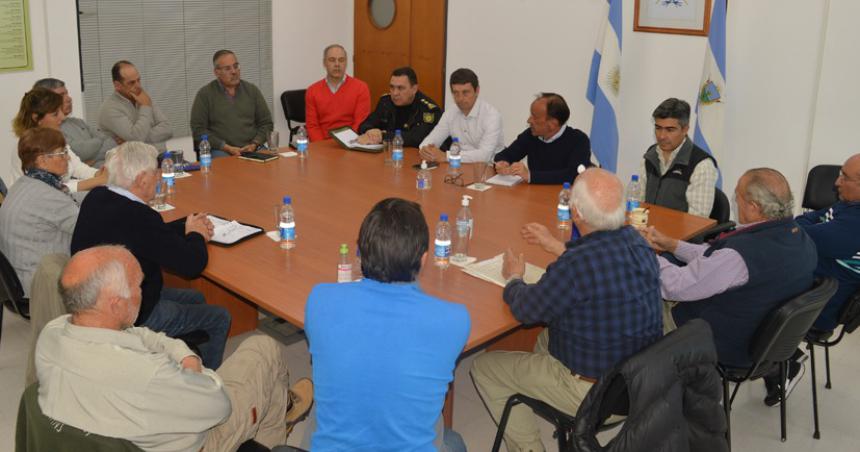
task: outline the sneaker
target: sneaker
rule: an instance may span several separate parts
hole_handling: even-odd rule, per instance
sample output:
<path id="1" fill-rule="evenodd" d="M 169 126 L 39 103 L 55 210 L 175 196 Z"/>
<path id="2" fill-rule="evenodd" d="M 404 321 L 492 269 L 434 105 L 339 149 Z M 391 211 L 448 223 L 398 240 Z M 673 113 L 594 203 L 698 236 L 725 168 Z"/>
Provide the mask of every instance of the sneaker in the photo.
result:
<path id="1" fill-rule="evenodd" d="M 311 380 L 306 378 L 302 378 L 295 383 L 289 390 L 289 402 L 286 415 L 286 423 L 288 427 L 288 432 L 291 431 L 292 427 L 306 417 L 313 403 L 313 384 Z"/>
<path id="2" fill-rule="evenodd" d="M 790 362 L 789 367 L 788 377 L 785 383 L 785 397 L 788 398 L 793 390 L 801 379 L 805 372 L 805 366 L 804 361 L 809 357 L 805 354 L 796 361 Z M 765 384 L 767 392 L 764 402 L 767 406 L 776 407 L 780 405 L 780 388 L 777 376 L 777 382 L 773 382 L 772 379 L 765 378 Z"/>

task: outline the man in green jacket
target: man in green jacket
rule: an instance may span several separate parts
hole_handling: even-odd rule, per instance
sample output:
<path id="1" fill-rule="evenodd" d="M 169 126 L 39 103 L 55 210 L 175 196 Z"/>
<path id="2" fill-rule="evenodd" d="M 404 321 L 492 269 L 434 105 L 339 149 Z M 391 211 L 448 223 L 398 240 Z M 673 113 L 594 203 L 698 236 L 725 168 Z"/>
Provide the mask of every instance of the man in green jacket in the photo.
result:
<path id="1" fill-rule="evenodd" d="M 241 79 L 240 66 L 235 54 L 229 50 L 218 50 L 213 57 L 214 72 L 216 79 L 201 88 L 196 95 L 191 111 L 190 124 L 195 143 L 200 142 L 202 135 L 207 135 L 212 148 L 212 157 L 221 157 L 255 151 L 258 146 L 266 142 L 268 135 L 273 129 L 272 115 L 261 92 L 257 86 Z"/>

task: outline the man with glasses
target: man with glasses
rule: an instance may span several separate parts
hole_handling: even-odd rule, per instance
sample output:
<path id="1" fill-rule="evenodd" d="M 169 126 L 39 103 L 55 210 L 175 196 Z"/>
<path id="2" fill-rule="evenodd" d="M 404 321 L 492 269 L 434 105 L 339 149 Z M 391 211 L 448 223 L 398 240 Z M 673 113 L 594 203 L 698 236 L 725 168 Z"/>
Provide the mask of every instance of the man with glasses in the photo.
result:
<path id="1" fill-rule="evenodd" d="M 815 272 L 816 276 L 834 277 L 839 281 L 839 287 L 824 309 L 812 328 L 823 333 L 832 331 L 837 325 L 839 314 L 844 303 L 860 289 L 860 152 L 848 158 L 843 165 L 835 184 L 840 199 L 833 206 L 799 216 L 797 222 L 815 242 L 818 254 L 818 264 Z"/>
<path id="2" fill-rule="evenodd" d="M 440 120 L 443 111 L 433 101 L 418 89 L 418 81 L 416 72 L 409 66 L 395 69 L 392 73 L 390 80 L 390 93 L 381 97 L 376 108 L 361 124 L 357 133 L 363 134 L 358 137 L 359 144 L 380 144 L 383 140 L 383 133 L 387 139 L 393 138 L 396 129 L 401 131 L 405 147 L 418 147 L 422 141 L 432 130 Z"/>
<path id="3" fill-rule="evenodd" d="M 207 135 L 212 148 L 212 157 L 220 157 L 256 151 L 257 147 L 266 142 L 268 135 L 273 129 L 273 122 L 270 110 L 259 88 L 251 83 L 241 79 L 240 66 L 235 54 L 229 50 L 218 50 L 213 57 L 214 72 L 216 79 L 201 88 L 196 95 L 191 111 L 190 124 L 195 144 L 201 139 L 202 135 Z"/>
<path id="4" fill-rule="evenodd" d="M 114 64 L 111 70 L 111 74 L 115 91 L 103 101 L 99 113 L 99 128 L 110 134 L 118 145 L 126 141 L 140 141 L 151 144 L 159 151 L 166 151 L 166 141 L 173 136 L 173 131 L 167 117 L 161 110 L 154 106 L 150 95 L 143 89 L 140 74 L 133 64 L 125 60 L 120 60 Z"/>

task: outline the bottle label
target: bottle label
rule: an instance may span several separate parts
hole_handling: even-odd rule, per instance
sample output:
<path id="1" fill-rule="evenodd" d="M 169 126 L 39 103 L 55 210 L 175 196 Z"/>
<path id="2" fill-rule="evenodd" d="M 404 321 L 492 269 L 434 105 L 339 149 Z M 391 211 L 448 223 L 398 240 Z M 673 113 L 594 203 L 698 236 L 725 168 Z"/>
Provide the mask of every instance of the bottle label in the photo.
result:
<path id="1" fill-rule="evenodd" d="M 200 158 L 200 162 L 201 166 L 206 167 L 212 166 L 211 165 L 211 155 L 201 155 Z"/>
<path id="2" fill-rule="evenodd" d="M 557 217 L 559 221 L 571 221 L 570 206 L 562 204 L 558 204 L 557 209 Z"/>
<path id="3" fill-rule="evenodd" d="M 458 237 L 463 237 L 467 236 L 471 237 L 472 232 L 473 220 L 458 220 L 456 223 Z"/>
<path id="4" fill-rule="evenodd" d="M 459 156 L 450 156 L 449 159 L 449 164 L 451 168 L 460 168 L 461 166 L 461 156 L 457 155 Z"/>
<path id="5" fill-rule="evenodd" d="M 392 160 L 397 161 L 402 161 L 403 159 L 403 151 L 401 150 L 397 150 L 397 149 L 392 152 Z"/>
<path id="6" fill-rule="evenodd" d="M 170 187 L 174 186 L 175 179 L 174 177 L 174 173 L 163 173 L 162 176 L 168 187 Z"/>
<path id="7" fill-rule="evenodd" d="M 282 240 L 295 240 L 295 222 L 290 222 L 286 223 L 281 221 L 279 225 L 280 232 L 280 236 Z"/>
<path id="8" fill-rule="evenodd" d="M 338 264 L 337 277 L 337 282 L 339 283 L 352 282 L 352 264 Z"/>
<path id="9" fill-rule="evenodd" d="M 442 240 L 436 239 L 434 243 L 435 245 L 435 257 L 440 258 L 448 258 L 450 255 L 451 240 Z"/>
<path id="10" fill-rule="evenodd" d="M 639 207 L 640 203 L 638 200 L 627 200 L 626 207 L 627 212 L 631 212 L 635 209 Z"/>
<path id="11" fill-rule="evenodd" d="M 297 141 L 296 143 L 297 151 L 300 152 L 306 152 L 308 145 L 309 144 L 305 141 Z"/>

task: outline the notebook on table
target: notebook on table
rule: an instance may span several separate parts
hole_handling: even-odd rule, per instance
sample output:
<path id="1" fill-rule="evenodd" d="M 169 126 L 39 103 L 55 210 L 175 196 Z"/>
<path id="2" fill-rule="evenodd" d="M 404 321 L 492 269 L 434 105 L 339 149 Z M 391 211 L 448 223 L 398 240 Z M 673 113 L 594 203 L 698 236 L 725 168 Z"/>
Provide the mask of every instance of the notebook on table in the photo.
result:
<path id="1" fill-rule="evenodd" d="M 263 163 L 278 159 L 278 154 L 265 153 L 256 151 L 254 152 L 248 152 L 240 154 L 238 158 L 255 162 L 259 163 Z"/>
<path id="2" fill-rule="evenodd" d="M 379 153 L 383 151 L 383 144 L 358 144 L 358 134 L 349 127 L 345 127 L 330 130 L 329 133 L 340 145 L 349 150 L 373 153 Z"/>

